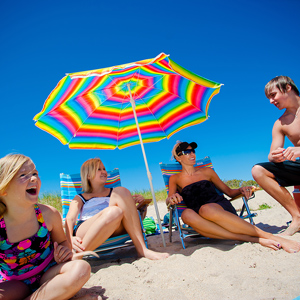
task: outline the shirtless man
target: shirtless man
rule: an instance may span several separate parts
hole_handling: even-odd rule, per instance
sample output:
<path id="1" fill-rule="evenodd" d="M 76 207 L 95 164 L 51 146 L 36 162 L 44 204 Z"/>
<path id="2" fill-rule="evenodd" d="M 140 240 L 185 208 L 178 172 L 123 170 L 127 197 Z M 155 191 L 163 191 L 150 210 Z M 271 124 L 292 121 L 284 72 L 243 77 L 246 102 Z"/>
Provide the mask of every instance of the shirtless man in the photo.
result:
<path id="1" fill-rule="evenodd" d="M 300 185 L 300 151 L 300 102 L 299 91 L 292 79 L 286 76 L 277 76 L 265 85 L 265 93 L 271 104 L 273 104 L 280 110 L 285 109 L 284 113 L 274 124 L 272 132 L 272 142 L 269 155 L 268 156 L 269 162 L 257 164 L 253 167 L 252 172 L 253 177 L 260 186 L 283 206 L 292 216 L 292 221 L 289 227 L 284 231 L 283 235 L 291 235 L 300 230 L 300 206 L 298 208 L 294 199 L 285 187 L 288 186 Z M 291 141 L 294 147 L 284 148 L 285 136 Z"/>

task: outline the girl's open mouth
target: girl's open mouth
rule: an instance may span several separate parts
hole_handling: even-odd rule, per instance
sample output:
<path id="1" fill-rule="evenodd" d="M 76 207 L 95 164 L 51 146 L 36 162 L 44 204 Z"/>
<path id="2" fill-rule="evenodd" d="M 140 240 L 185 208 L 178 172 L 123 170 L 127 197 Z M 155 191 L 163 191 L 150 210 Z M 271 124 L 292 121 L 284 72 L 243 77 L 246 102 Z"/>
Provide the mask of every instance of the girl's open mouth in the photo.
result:
<path id="1" fill-rule="evenodd" d="M 25 191 L 31 195 L 36 195 L 37 191 L 37 189 L 35 188 L 32 188 L 28 189 Z"/>

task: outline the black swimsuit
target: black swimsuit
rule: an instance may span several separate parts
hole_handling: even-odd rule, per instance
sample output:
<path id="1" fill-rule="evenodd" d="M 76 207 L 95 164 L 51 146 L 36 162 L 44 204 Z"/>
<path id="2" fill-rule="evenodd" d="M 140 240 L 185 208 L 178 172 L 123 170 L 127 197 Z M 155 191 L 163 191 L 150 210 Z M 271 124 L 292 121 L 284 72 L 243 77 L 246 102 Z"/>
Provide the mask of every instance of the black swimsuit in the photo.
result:
<path id="1" fill-rule="evenodd" d="M 203 180 L 190 184 L 186 186 L 182 189 L 181 195 L 187 207 L 193 209 L 197 213 L 199 213 L 199 210 L 202 205 L 210 203 L 216 203 L 220 205 L 223 209 L 236 215 L 237 215 L 236 211 L 232 205 L 229 200 L 226 199 L 223 195 L 218 193 L 215 186 L 211 181 L 206 180 Z"/>

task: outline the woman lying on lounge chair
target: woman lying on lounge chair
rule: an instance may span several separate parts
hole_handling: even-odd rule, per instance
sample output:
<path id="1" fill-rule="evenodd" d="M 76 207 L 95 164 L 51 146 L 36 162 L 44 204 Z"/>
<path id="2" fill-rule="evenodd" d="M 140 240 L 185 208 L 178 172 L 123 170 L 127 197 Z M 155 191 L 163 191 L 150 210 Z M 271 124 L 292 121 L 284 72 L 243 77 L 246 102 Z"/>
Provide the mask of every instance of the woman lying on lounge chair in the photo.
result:
<path id="1" fill-rule="evenodd" d="M 107 176 L 107 172 L 103 164 L 99 158 L 87 160 L 81 167 L 81 176 L 83 193 L 77 196 L 71 201 L 69 210 L 66 217 L 65 226 L 67 238 L 76 252 L 80 252 L 88 250 L 94 250 L 110 237 L 120 235 L 127 232 L 132 240 L 139 256 L 151 259 L 160 259 L 168 257 L 168 253 L 161 253 L 150 250 L 146 247 L 141 230 L 139 218 L 135 201 L 128 190 L 123 187 L 119 187 L 112 189 L 105 187 Z M 80 214 L 80 220 L 73 231 L 79 212 Z M 142 199 L 137 197 L 137 202 Z"/>
<path id="2" fill-rule="evenodd" d="M 232 198 L 242 194 L 248 199 L 252 193 L 252 187 L 244 187 L 237 189 L 232 189 L 223 183 L 213 169 L 208 167 L 196 169 L 194 166 L 196 160 L 195 149 L 198 147 L 196 143 L 179 142 L 173 147 L 172 154 L 182 167 L 182 171 L 179 173 L 170 177 L 169 184 L 169 194 L 167 200 L 171 205 L 180 203 L 183 199 L 188 208 L 183 211 L 181 216 L 182 220 L 202 235 L 207 237 L 219 239 L 229 239 L 250 242 L 257 242 L 266 247 L 276 250 L 282 248 L 286 251 L 291 253 L 300 251 L 300 243 L 282 238 L 263 231 L 255 226 L 238 217 L 234 208 L 227 199 L 216 192 L 216 188 L 228 196 Z"/>

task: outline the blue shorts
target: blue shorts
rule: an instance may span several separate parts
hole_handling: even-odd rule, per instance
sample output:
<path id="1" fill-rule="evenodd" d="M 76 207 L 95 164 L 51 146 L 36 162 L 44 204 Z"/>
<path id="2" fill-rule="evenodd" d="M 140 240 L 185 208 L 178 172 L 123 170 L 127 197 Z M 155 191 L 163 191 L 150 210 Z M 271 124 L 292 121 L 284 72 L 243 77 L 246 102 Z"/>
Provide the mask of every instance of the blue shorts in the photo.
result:
<path id="1" fill-rule="evenodd" d="M 79 227 L 84 221 L 83 220 L 79 220 L 75 226 L 73 230 L 73 236 L 76 236 L 76 233 Z"/>
<path id="2" fill-rule="evenodd" d="M 300 160 L 296 160 L 298 161 L 285 161 L 280 163 L 268 162 L 261 163 L 255 164 L 261 166 L 270 172 L 275 175 L 275 180 L 282 186 L 286 187 L 287 186 L 291 186 L 300 185 Z"/>

